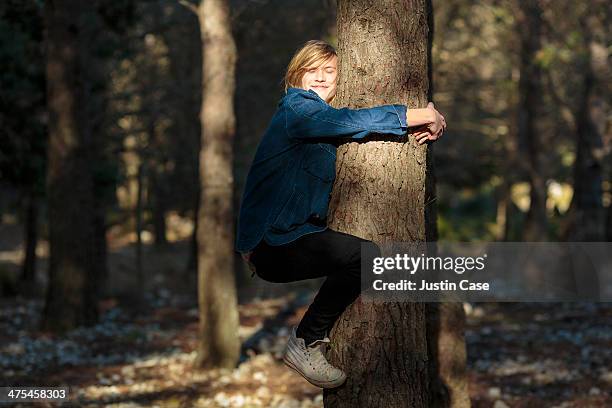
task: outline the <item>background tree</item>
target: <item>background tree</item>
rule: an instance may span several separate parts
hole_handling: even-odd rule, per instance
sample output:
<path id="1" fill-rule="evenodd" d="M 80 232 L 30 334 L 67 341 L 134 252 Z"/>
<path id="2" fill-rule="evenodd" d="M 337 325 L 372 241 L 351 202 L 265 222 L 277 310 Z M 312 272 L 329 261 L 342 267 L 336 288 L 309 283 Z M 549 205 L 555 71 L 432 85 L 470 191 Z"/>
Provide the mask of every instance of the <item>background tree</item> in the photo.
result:
<path id="1" fill-rule="evenodd" d="M 523 240 L 528 241 L 541 241 L 547 239 L 547 226 L 546 201 L 547 191 L 545 170 L 541 160 L 542 140 L 539 114 L 541 113 L 542 101 L 542 72 L 537 56 L 541 48 L 542 11 L 539 4 L 539 0 L 518 1 L 516 30 L 519 34 L 521 47 L 520 56 L 520 69 L 518 113 L 518 129 L 519 145 L 527 158 L 524 162 L 530 188 L 530 203 L 525 222 Z"/>
<path id="2" fill-rule="evenodd" d="M 579 38 L 576 42 L 576 65 L 580 76 L 578 93 L 570 103 L 560 96 L 551 85 L 554 96 L 568 111 L 575 136 L 575 160 L 573 166 L 573 194 L 565 231 L 561 232 L 563 239 L 570 241 L 605 241 L 605 209 L 603 203 L 604 160 L 610 147 L 606 145 L 604 138 L 607 125 L 607 105 L 605 94 L 611 90 L 605 79 L 606 65 L 605 37 L 606 39 L 605 16 L 608 7 L 602 2 L 593 2 L 587 7 L 574 8 L 574 13 L 578 14 L 576 32 L 580 32 Z"/>
<path id="3" fill-rule="evenodd" d="M 116 158 L 117 139 L 112 122 L 111 106 L 110 99 L 112 91 L 110 74 L 118 56 L 123 53 L 122 37 L 126 35 L 130 26 L 134 21 L 134 0 L 95 0 L 94 9 L 87 17 L 87 39 L 89 58 L 87 69 L 87 111 L 88 125 L 91 129 L 90 152 L 91 168 L 94 198 L 94 249 L 92 261 L 98 295 L 105 296 L 109 285 L 110 274 L 108 262 L 108 245 L 106 236 L 109 228 L 109 215 L 116 206 L 116 192 L 119 182 L 119 164 Z"/>
<path id="4" fill-rule="evenodd" d="M 46 45 L 46 69 L 49 118 L 49 141 L 47 183 L 50 251 L 49 264 L 49 282 L 44 313 L 43 327 L 56 330 L 64 330 L 85 324 L 91 324 L 97 320 L 96 279 L 93 265 L 95 245 L 94 218 L 94 195 L 91 164 L 91 131 L 88 118 L 88 102 L 86 66 L 90 61 L 87 54 L 86 16 L 92 12 L 91 4 L 72 0 L 59 0 L 45 2 L 45 20 L 47 32 Z"/>
<path id="5" fill-rule="evenodd" d="M 234 253 L 233 192 L 233 139 L 235 131 L 235 121 L 233 101 L 235 86 L 236 47 L 232 36 L 228 3 L 224 0 L 204 0 L 196 7 L 188 3 L 197 14 L 201 30 L 203 66 L 202 71 L 203 94 L 200 116 L 202 129 L 200 159 L 201 195 L 197 232 L 199 257 L 198 262 L 198 296 L 200 311 L 200 321 L 197 364 L 203 367 L 222 367 L 233 368 L 239 360 L 240 343 L 236 334 L 238 330 L 238 316 L 233 257 Z"/>

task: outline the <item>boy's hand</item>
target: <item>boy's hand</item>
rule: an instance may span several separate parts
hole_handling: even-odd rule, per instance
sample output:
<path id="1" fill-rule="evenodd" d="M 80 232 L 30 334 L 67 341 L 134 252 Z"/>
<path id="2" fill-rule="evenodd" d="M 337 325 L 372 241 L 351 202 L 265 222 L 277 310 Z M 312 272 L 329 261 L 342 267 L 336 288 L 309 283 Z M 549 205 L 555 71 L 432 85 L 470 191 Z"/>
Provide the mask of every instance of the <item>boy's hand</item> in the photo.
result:
<path id="1" fill-rule="evenodd" d="M 434 118 L 433 122 L 427 126 L 431 135 L 428 140 L 435 140 L 440 138 L 446 129 L 446 119 L 438 112 L 434 106 L 433 102 L 429 102 L 427 105 L 427 109 L 429 109 L 432 111 Z"/>
<path id="2" fill-rule="evenodd" d="M 432 134 L 430 132 L 427 125 L 424 125 L 413 130 L 411 133 L 415 138 L 419 145 L 425 143 Z"/>
<path id="3" fill-rule="evenodd" d="M 424 135 L 420 132 L 420 137 L 417 137 L 417 140 L 420 145 L 429 141 L 435 141 L 441 137 L 446 128 L 446 123 L 445 119 L 435 108 L 433 102 L 429 102 L 426 109 L 431 109 L 433 117 L 433 121 L 427 126 L 428 134 Z"/>
<path id="4" fill-rule="evenodd" d="M 241 256 L 243 259 L 248 265 L 250 271 L 254 274 L 256 273 L 256 268 L 252 261 L 251 262 L 251 257 L 253 253 L 252 251 L 245 253 L 241 253 Z"/>

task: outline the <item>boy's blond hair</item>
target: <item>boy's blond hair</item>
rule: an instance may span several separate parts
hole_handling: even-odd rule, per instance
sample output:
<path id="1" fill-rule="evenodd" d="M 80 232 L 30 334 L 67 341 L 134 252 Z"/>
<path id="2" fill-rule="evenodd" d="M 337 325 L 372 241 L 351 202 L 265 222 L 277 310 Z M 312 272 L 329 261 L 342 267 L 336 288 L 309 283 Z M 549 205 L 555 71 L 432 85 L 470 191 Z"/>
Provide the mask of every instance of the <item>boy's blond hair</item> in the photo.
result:
<path id="1" fill-rule="evenodd" d="M 328 60 L 330 58 L 337 55 L 334 47 L 326 42 L 321 40 L 310 40 L 301 48 L 295 53 L 288 66 L 284 81 L 286 92 L 289 87 L 301 87 L 301 81 L 307 67 L 317 66 Z"/>

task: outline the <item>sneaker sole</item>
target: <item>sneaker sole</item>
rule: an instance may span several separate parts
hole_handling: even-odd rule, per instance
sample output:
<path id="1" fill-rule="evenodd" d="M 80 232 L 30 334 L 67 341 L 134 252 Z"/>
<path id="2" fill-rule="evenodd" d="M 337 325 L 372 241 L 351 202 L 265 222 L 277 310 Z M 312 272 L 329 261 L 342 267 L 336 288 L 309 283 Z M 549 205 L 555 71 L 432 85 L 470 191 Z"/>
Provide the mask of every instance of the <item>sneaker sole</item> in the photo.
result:
<path id="1" fill-rule="evenodd" d="M 299 374 L 311 384 L 321 388 L 335 388 L 343 384 L 346 379 L 346 375 L 341 376 L 337 380 L 329 381 L 318 381 L 311 379 L 306 376 L 289 360 L 284 356 L 283 361 L 286 365 L 295 371 Z"/>

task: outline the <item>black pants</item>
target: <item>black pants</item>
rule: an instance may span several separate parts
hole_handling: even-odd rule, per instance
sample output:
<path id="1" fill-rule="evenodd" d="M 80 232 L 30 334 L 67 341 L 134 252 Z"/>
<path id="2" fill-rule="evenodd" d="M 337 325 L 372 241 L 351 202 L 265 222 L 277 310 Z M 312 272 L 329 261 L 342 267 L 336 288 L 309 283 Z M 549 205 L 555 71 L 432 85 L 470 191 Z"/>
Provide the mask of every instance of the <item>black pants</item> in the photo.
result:
<path id="1" fill-rule="evenodd" d="M 368 241 L 355 236 L 328 229 L 320 232 L 305 235 L 290 243 L 278 246 L 271 246 L 263 240 L 255 249 L 251 259 L 256 268 L 256 274 L 265 280 L 276 283 L 283 283 L 322 277 L 327 277 L 297 328 L 297 336 L 303 338 L 307 344 L 324 338 L 346 307 L 358 297 L 361 289 L 360 273 L 361 261 L 361 243 Z"/>

